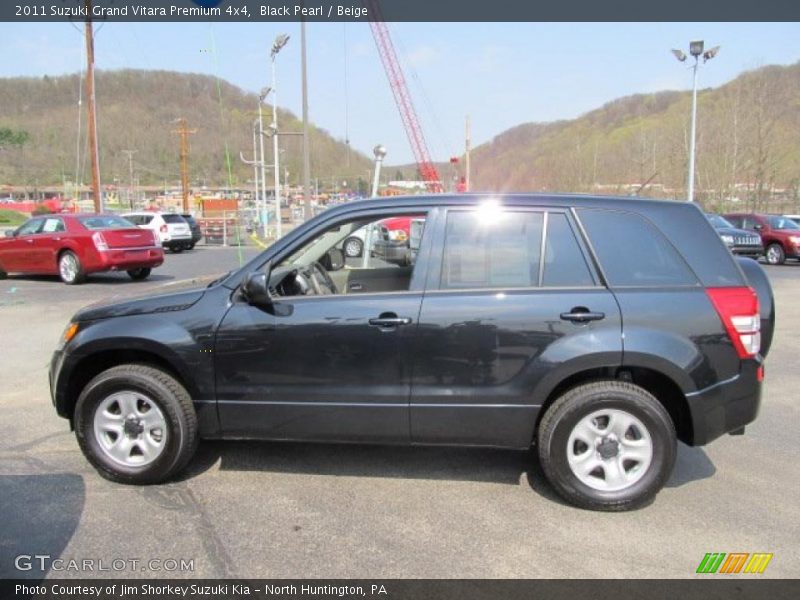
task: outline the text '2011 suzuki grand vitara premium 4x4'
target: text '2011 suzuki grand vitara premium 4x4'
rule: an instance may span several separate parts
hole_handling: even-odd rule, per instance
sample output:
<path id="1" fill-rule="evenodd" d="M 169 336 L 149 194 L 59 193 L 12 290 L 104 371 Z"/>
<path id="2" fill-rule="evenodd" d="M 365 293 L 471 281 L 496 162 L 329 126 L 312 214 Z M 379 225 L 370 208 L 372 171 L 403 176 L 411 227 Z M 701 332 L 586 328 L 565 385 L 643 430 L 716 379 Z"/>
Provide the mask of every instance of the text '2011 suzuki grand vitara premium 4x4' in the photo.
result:
<path id="1" fill-rule="evenodd" d="M 176 475 L 190 460 L 200 438 L 219 438 L 467 445 L 527 449 L 535 445 L 544 473 L 560 495 L 578 506 L 618 511 L 648 503 L 668 480 L 676 460 L 676 441 L 701 446 L 726 433 L 742 433 L 758 412 L 766 353 L 774 325 L 774 304 L 768 280 L 757 262 L 732 257 L 701 210 L 689 203 L 603 197 L 438 195 L 353 202 L 328 210 L 282 238 L 249 263 L 204 287 L 86 308 L 74 315 L 52 360 L 50 379 L 56 411 L 71 422 L 84 455 L 105 478 L 126 483 L 156 483 Z M 383 219 L 407 216 L 424 221 L 421 240 L 410 264 L 400 265 L 373 258 L 346 265 L 341 248 L 352 232 Z"/>

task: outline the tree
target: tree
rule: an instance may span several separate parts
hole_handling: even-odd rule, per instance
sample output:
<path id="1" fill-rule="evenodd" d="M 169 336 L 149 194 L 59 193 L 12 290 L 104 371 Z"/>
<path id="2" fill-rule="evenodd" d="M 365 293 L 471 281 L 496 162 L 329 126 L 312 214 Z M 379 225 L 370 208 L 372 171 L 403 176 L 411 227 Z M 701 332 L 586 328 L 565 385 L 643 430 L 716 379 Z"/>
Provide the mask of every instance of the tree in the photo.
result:
<path id="1" fill-rule="evenodd" d="M 12 146 L 21 147 L 29 141 L 30 135 L 24 130 L 15 131 L 6 127 L 2 127 L 0 130 L 0 150 L 4 149 L 7 147 Z"/>

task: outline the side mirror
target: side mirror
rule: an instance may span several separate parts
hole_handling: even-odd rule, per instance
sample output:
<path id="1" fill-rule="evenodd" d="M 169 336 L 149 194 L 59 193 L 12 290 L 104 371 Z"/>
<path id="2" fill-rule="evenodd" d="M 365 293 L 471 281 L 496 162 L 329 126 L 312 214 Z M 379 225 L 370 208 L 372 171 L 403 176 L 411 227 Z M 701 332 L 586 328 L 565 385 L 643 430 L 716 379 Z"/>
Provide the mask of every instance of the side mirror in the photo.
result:
<path id="1" fill-rule="evenodd" d="M 269 274 L 260 271 L 248 274 L 242 287 L 242 292 L 245 298 L 250 305 L 260 308 L 268 309 L 273 306 L 273 301 L 269 291 L 268 282 Z"/>
<path id="2" fill-rule="evenodd" d="M 754 227 L 755 230 L 757 231 L 761 231 L 764 229 L 763 225 L 759 224 L 755 224 Z"/>
<path id="3" fill-rule="evenodd" d="M 16 235 L 16 230 L 6 230 L 5 233 L 5 237 L 15 237 Z"/>
<path id="4" fill-rule="evenodd" d="M 331 271 L 338 271 L 345 267 L 345 259 L 343 251 L 338 248 L 331 248 L 322 258 L 321 263 L 326 270 Z"/>

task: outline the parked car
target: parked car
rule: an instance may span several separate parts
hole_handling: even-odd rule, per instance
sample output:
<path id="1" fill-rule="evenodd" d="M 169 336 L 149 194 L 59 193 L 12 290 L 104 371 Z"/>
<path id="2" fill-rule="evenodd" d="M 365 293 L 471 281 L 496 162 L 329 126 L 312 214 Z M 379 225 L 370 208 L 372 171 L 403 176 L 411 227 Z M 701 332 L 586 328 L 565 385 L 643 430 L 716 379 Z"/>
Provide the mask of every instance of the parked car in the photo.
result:
<path id="1" fill-rule="evenodd" d="M 152 212 L 134 212 L 121 215 L 139 227 L 153 231 L 158 237 L 162 246 L 168 248 L 175 253 L 181 253 L 192 241 L 192 234 L 190 226 L 180 214 Z"/>
<path id="2" fill-rule="evenodd" d="M 722 240 L 733 254 L 738 255 L 747 256 L 757 260 L 764 252 L 764 248 L 760 237 L 757 233 L 741 229 L 736 228 L 722 216 L 708 213 L 706 216 L 711 224 L 716 230 Z"/>
<path id="3" fill-rule="evenodd" d="M 738 228 L 756 232 L 760 235 L 765 251 L 765 258 L 770 265 L 782 265 L 787 258 L 800 259 L 800 226 L 790 218 L 784 216 L 747 213 L 724 214 L 726 219 Z"/>
<path id="4" fill-rule="evenodd" d="M 399 217 L 387 219 L 371 225 L 371 254 L 380 255 L 385 261 L 387 257 L 396 257 L 401 263 L 406 257 L 412 217 Z M 367 235 L 368 227 L 362 227 L 353 232 L 343 243 L 343 250 L 347 258 L 354 258 L 363 256 L 363 250 Z M 377 245 L 381 246 L 380 250 L 376 250 Z"/>
<path id="5" fill-rule="evenodd" d="M 194 216 L 190 214 L 181 214 L 180 216 L 186 221 L 190 228 L 191 234 L 191 241 L 184 244 L 184 249 L 190 250 L 194 248 L 197 242 L 201 240 L 203 236 L 201 228 Z"/>
<path id="6" fill-rule="evenodd" d="M 699 447 L 727 433 L 739 434 L 756 418 L 774 322 L 774 302 L 769 281 L 758 262 L 731 255 L 695 204 L 625 198 L 520 195 L 483 197 L 461 194 L 366 200 L 332 208 L 289 233 L 242 267 L 201 288 L 85 308 L 73 316 L 51 361 L 50 382 L 56 412 L 70 421 L 84 455 L 104 478 L 130 484 L 149 484 L 174 478 L 189 462 L 201 438 L 258 439 L 482 446 L 537 450 L 544 474 L 559 494 L 580 507 L 619 511 L 649 503 L 669 478 L 676 460 L 677 440 Z M 341 243 L 360 227 L 390 217 L 422 218 L 426 222 L 413 266 L 384 264 L 345 269 Z"/>
<path id="7" fill-rule="evenodd" d="M 133 280 L 142 280 L 149 276 L 152 269 L 163 263 L 164 252 L 151 232 L 139 229 L 126 219 L 110 214 L 61 214 L 36 217 L 27 221 L 14 231 L 6 231 L 6 238 L 0 238 L 0 278 L 5 278 L 8 273 L 57 274 L 65 284 L 77 284 L 82 282 L 88 274 L 106 271 L 126 271 Z"/>

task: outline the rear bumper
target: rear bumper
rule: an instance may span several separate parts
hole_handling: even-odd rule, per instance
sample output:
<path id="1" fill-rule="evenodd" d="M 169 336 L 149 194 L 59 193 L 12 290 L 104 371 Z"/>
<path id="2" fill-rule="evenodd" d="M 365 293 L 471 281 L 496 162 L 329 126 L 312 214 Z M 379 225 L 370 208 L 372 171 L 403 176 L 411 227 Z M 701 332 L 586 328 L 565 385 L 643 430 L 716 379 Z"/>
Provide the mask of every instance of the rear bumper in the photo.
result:
<path id="1" fill-rule="evenodd" d="M 760 358 L 743 361 L 740 373 L 733 378 L 702 390 L 686 395 L 692 420 L 693 430 L 692 446 L 704 445 L 725 434 L 736 432 L 756 419 L 760 406 L 762 385 L 758 378 L 758 369 L 764 364 Z"/>
<path id="2" fill-rule="evenodd" d="M 379 239 L 374 242 L 373 247 L 373 255 L 387 262 L 398 264 L 405 264 L 408 260 L 408 243 L 405 241 L 392 241 Z"/>
<path id="3" fill-rule="evenodd" d="M 96 252 L 94 264 L 87 266 L 87 271 L 127 270 L 141 268 L 152 268 L 160 266 L 164 260 L 164 252 L 162 248 L 158 247 L 144 247 L 146 248 L 126 249 L 110 249 L 106 251 Z"/>

